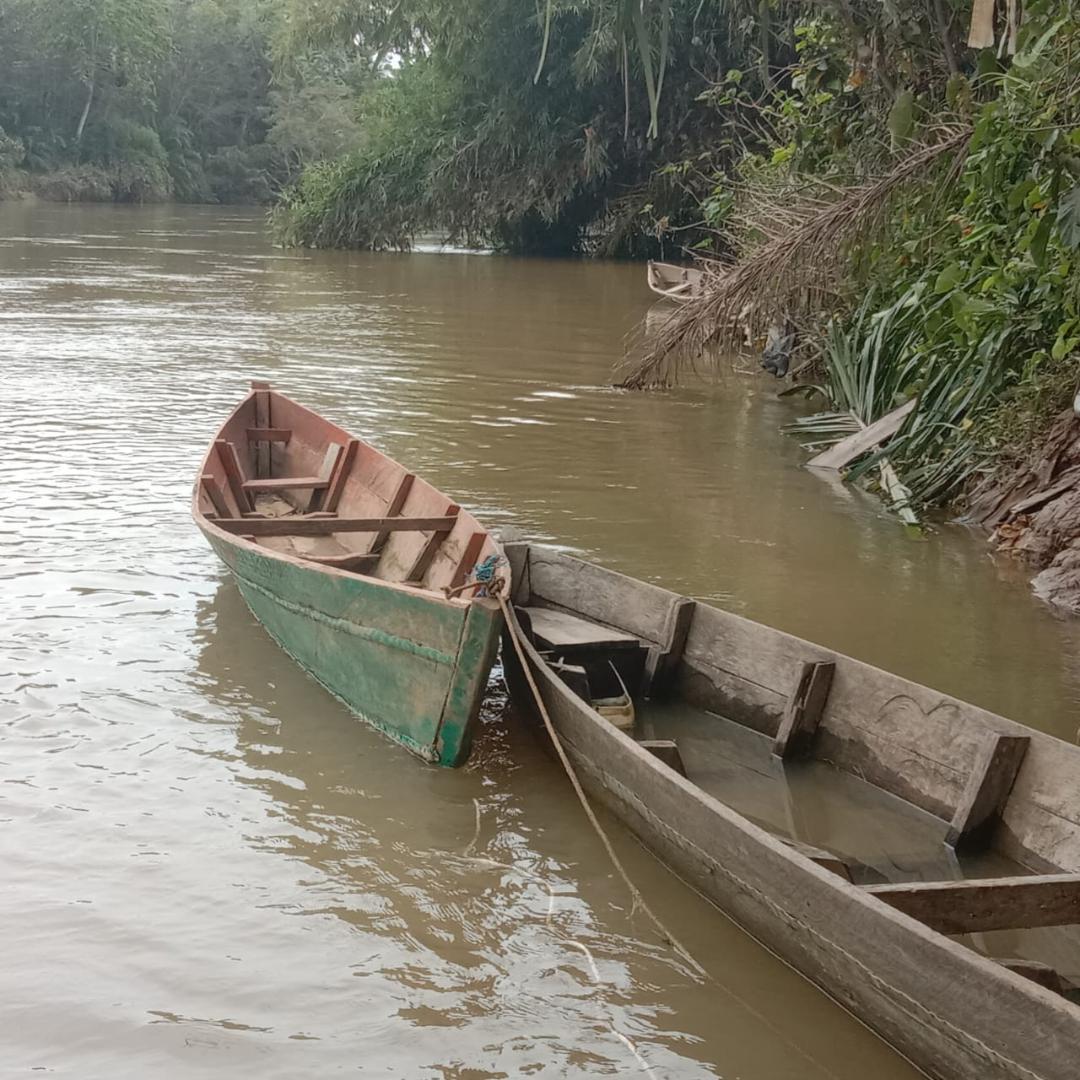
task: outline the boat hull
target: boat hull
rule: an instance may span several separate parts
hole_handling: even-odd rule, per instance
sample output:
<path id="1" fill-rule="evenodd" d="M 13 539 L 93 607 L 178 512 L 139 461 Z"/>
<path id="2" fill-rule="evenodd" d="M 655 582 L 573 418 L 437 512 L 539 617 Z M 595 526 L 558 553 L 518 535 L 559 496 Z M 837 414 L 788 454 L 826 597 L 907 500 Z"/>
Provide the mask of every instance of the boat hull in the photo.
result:
<path id="1" fill-rule="evenodd" d="M 210 544 L 232 573 L 248 607 L 271 636 L 296 662 L 363 720 L 429 762 L 453 767 L 466 761 L 489 672 L 497 650 L 502 617 L 495 602 L 480 600 L 461 605 L 432 593 L 305 564 L 260 551 L 256 545 L 224 538 L 217 529 L 200 527 Z"/>
<path id="2" fill-rule="evenodd" d="M 1074 1080 L 1076 1047 L 1080 1045 L 1080 1011 L 1065 999 L 892 908 L 808 858 L 703 791 L 601 717 L 550 669 L 513 616 L 510 628 L 518 638 L 548 714 L 587 792 L 621 819 L 660 859 L 762 944 L 803 974 L 929 1075 L 944 1080 Z M 567 597 L 588 595 L 597 609 L 619 598 L 632 603 L 636 589 L 647 595 L 632 613 L 643 639 L 663 640 L 662 620 L 649 632 L 647 610 L 660 609 L 677 595 L 564 557 L 544 555 L 549 564 L 557 558 L 576 565 Z M 512 646 L 504 648 L 506 677 L 514 700 L 536 713 L 534 698 Z M 511 545 L 508 551 L 518 584 L 530 577 L 528 545 Z M 631 630 L 614 607 L 599 621 Z"/>

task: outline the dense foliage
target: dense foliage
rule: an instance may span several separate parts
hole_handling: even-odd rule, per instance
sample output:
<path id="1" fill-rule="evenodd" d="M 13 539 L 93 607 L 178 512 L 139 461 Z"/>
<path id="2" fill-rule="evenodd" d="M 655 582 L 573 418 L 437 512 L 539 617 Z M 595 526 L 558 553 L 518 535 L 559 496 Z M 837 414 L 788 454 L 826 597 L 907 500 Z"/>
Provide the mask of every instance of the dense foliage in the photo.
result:
<path id="1" fill-rule="evenodd" d="M 1029 3 L 1011 62 L 985 55 L 973 58 L 967 71 L 953 78 L 943 99 L 917 100 L 912 135 L 940 120 L 945 109 L 962 115 L 971 126 L 971 138 L 953 169 L 926 177 L 886 211 L 877 231 L 854 247 L 852 269 L 824 343 L 825 383 L 834 405 L 868 423 L 916 393 L 919 408 L 887 452 L 917 506 L 951 501 L 976 474 L 1032 448 L 1057 412 L 1071 403 L 1078 386 L 1077 351 L 1080 340 L 1080 113 L 1078 109 L 1080 28 L 1059 3 Z"/>
<path id="2" fill-rule="evenodd" d="M 997 47 L 969 48 L 964 43 L 971 7 L 899 2 L 891 4 L 807 7 L 794 25 L 796 60 L 789 79 L 764 96 L 745 94 L 736 74 L 723 93 L 723 102 L 761 135 L 735 169 L 719 172 L 703 209 L 738 259 L 723 283 L 671 321 L 629 376 L 629 385 L 664 383 L 677 375 L 678 360 L 700 356 L 702 346 L 727 340 L 736 315 L 759 331 L 773 322 L 795 321 L 801 328 L 800 378 L 818 373 L 830 410 L 797 426 L 809 442 L 831 440 L 917 396 L 918 407 L 885 452 L 907 491 L 895 486 L 890 497 L 916 507 L 952 501 L 975 476 L 1035 445 L 1053 414 L 1068 404 L 1077 390 L 1080 337 L 1080 278 L 1075 271 L 1080 240 L 1080 30 L 1072 3 L 1031 0 L 1011 25 L 1012 5 L 979 2 Z M 853 474 L 875 476 L 882 454 L 863 459 Z"/>
<path id="3" fill-rule="evenodd" d="M 357 139 L 351 104 L 357 81 L 353 49 L 308 51 L 286 70 L 274 70 L 274 46 L 282 34 L 286 11 L 280 0 L 0 0 L 0 193 L 29 186 L 50 197 L 128 201 L 174 197 L 199 201 L 263 200 L 297 176 L 306 163 L 340 152 Z"/>
<path id="4" fill-rule="evenodd" d="M 751 13 L 761 8 L 785 14 L 787 4 L 702 3 L 698 0 L 551 0 L 545 8 L 530 0 L 422 0 L 394 5 L 392 20 L 359 3 L 328 1 L 297 21 L 300 41 L 324 44 L 355 37 L 384 57 L 389 51 L 399 61 L 360 102 L 362 136 L 351 155 L 308 171 L 277 214 L 280 234 L 288 242 L 321 246 L 402 247 L 419 231 L 441 226 L 460 238 L 528 251 L 650 253 L 702 239 L 699 199 L 707 193 L 711 174 L 740 155 L 725 114 L 708 95 L 735 66 L 748 64 L 746 84 L 760 87 L 792 58 L 789 36 L 756 27 Z M 671 161 L 687 162 L 676 169 L 661 168 Z"/>

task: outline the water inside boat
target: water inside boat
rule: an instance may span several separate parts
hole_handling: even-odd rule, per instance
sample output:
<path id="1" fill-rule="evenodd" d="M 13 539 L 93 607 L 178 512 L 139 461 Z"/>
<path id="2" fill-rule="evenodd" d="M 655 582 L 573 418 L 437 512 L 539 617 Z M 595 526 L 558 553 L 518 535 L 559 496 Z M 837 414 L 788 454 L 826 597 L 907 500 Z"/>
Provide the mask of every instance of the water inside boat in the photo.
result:
<path id="1" fill-rule="evenodd" d="M 1032 872 L 993 850 L 959 852 L 946 844 L 947 822 L 853 775 L 814 758 L 785 760 L 773 754 L 774 739 L 736 722 L 677 701 L 638 701 L 633 738 L 647 744 L 674 742 L 686 778 L 762 828 L 800 847 L 820 860 L 826 855 L 836 859 L 851 882 L 861 885 L 1024 876 Z M 983 954 L 1000 959 L 1021 958 L 1051 966 L 1068 982 L 1080 984 L 1080 927 L 1048 927 L 963 935 L 957 939 Z M 1080 1001 L 1080 992 L 1070 991 L 1068 996 Z"/>

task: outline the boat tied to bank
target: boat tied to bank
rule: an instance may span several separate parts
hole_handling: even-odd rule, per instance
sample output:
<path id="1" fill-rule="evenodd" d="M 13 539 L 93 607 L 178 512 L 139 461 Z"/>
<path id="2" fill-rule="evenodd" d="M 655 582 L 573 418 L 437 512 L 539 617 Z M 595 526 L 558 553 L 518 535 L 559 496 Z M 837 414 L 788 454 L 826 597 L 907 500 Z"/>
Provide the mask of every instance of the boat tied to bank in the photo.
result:
<path id="1" fill-rule="evenodd" d="M 506 673 L 514 699 L 535 712 L 539 701 L 584 789 L 612 810 L 659 857 L 765 946 L 796 968 L 932 1077 L 950 1080 L 1074 1080 L 1080 1073 L 1080 995 L 1073 980 L 1079 973 L 1080 880 L 1080 748 L 881 670 L 720 609 L 535 544 L 508 543 L 512 588 L 507 613 Z M 595 708 L 609 702 L 612 669 L 635 700 L 636 721 L 625 731 Z M 816 835 L 806 808 L 824 797 L 820 818 L 831 826 Z M 811 772 L 818 780 L 810 803 L 792 798 Z M 875 829 L 878 813 L 900 823 L 889 835 Z"/>
<path id="2" fill-rule="evenodd" d="M 232 574 L 251 612 L 289 655 L 361 718 L 431 763 L 454 766 L 466 760 L 490 669 L 497 651 L 502 615 L 486 588 L 502 552 L 496 540 L 475 518 L 438 490 L 362 440 L 258 381 L 211 440 L 194 487 L 191 512 L 197 525 Z"/>

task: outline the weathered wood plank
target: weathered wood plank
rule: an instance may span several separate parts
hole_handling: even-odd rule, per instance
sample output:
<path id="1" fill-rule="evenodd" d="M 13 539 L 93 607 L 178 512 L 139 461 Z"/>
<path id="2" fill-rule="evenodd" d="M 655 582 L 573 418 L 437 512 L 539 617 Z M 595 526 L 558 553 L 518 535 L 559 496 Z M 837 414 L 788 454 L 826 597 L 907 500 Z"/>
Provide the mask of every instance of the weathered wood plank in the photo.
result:
<path id="1" fill-rule="evenodd" d="M 946 843 L 954 847 L 973 847 L 986 839 L 994 824 L 1001 814 L 1030 743 L 1030 738 L 1025 736 L 1011 736 L 989 731 L 984 747 L 979 754 L 947 833 Z"/>
<path id="2" fill-rule="evenodd" d="M 522 609 L 528 616 L 534 637 L 542 647 L 564 653 L 596 650 L 629 649 L 640 647 L 641 642 L 633 635 L 588 621 L 563 611 L 538 607 L 527 607 Z"/>
<path id="3" fill-rule="evenodd" d="M 415 531 L 444 530 L 448 533 L 455 521 L 454 516 L 381 518 L 343 518 L 319 516 L 287 516 L 279 518 L 230 518 L 214 520 L 214 524 L 229 532 L 254 536 L 314 536 L 350 532 Z"/>
<path id="4" fill-rule="evenodd" d="M 415 475 L 411 473 L 406 473 L 402 477 L 386 511 L 388 517 L 396 517 L 402 513 L 415 479 Z M 389 531 L 383 531 L 376 537 L 371 546 L 371 552 L 381 552 L 389 537 Z"/>
<path id="5" fill-rule="evenodd" d="M 246 431 L 248 442 L 265 442 L 288 443 L 291 439 L 292 433 L 291 429 L 264 427 L 248 427 Z"/>
<path id="6" fill-rule="evenodd" d="M 223 493 L 215 477 L 209 474 L 203 474 L 199 477 L 202 489 L 210 501 L 217 516 L 228 518 L 231 514 Z"/>
<path id="7" fill-rule="evenodd" d="M 652 644 L 663 644 L 669 609 L 677 595 L 669 590 L 636 580 L 541 546 L 533 546 L 530 551 L 529 570 L 532 596 L 599 622 L 614 625 Z"/>
<path id="8" fill-rule="evenodd" d="M 344 450 L 342 445 L 330 442 L 327 446 L 321 463 L 316 475 L 323 483 L 319 486 L 312 488 L 306 509 L 309 513 L 324 509 L 322 502 L 324 490 L 328 487 L 335 473 L 335 470 Z"/>
<path id="9" fill-rule="evenodd" d="M 1080 874 L 1055 874 L 1012 878 L 876 885 L 865 887 L 868 893 L 941 933 L 956 934 L 1080 924 Z"/>
<path id="10" fill-rule="evenodd" d="M 337 465 L 333 473 L 323 504 L 323 509 L 332 512 L 336 512 L 345 488 L 346 483 L 354 468 L 360 447 L 360 440 L 350 439 L 346 445 L 344 452 L 337 460 Z"/>
<path id="11" fill-rule="evenodd" d="M 642 683 L 642 693 L 646 696 L 661 695 L 668 689 L 675 670 L 683 654 L 690 627 L 697 605 L 696 601 L 685 597 L 676 597 L 669 608 L 665 628 L 665 639 L 662 645 L 650 647 L 646 659 Z"/>
<path id="12" fill-rule="evenodd" d="M 253 381 L 251 385 L 254 392 L 256 426 L 261 429 L 268 429 L 270 425 L 270 383 Z M 255 459 L 255 474 L 257 478 L 265 478 L 270 476 L 270 439 L 256 440 Z M 252 441 L 249 434 L 249 443 Z"/>
<path id="13" fill-rule="evenodd" d="M 244 490 L 249 492 L 258 493 L 275 492 L 296 489 L 323 489 L 327 487 L 329 481 L 317 476 L 298 477 L 282 477 L 248 480 L 243 483 Z"/>
<path id="14" fill-rule="evenodd" d="M 917 399 L 912 399 L 873 423 L 847 437 L 813 458 L 807 464 L 807 468 L 820 469 L 839 470 L 888 439 L 898 431 L 907 417 L 915 407 Z"/>
<path id="15" fill-rule="evenodd" d="M 795 691 L 790 698 L 773 745 L 773 753 L 778 757 L 787 758 L 806 751 L 813 739 L 827 701 L 836 666 L 832 661 L 816 662 L 804 663 Z"/>
<path id="16" fill-rule="evenodd" d="M 588 793 L 617 814 L 653 851 L 752 935 L 824 989 L 937 1080 L 1015 1080 L 1020 1072 L 1046 1080 L 1075 1080 L 1074 1049 L 1080 1042 L 1080 1013 L 1068 1002 L 1053 999 L 1024 979 L 1009 977 L 984 957 L 881 904 L 856 887 L 806 866 L 783 844 L 676 774 L 658 768 L 646 750 L 610 730 L 570 693 L 526 643 L 525 648 L 550 715 Z M 506 670 L 514 693 L 530 694 L 511 657 Z M 847 692 L 846 670 L 840 670 L 832 693 Z"/>
<path id="17" fill-rule="evenodd" d="M 431 535 L 417 556 L 405 579 L 408 582 L 416 584 L 421 583 L 437 552 L 452 530 L 461 507 L 451 502 L 447 507 L 445 520 L 450 524 L 434 528 Z"/>
<path id="18" fill-rule="evenodd" d="M 451 590 L 458 589 L 464 584 L 476 565 L 487 539 L 487 533 L 483 531 L 475 531 L 471 535 L 459 560 L 449 586 Z"/>
<path id="19" fill-rule="evenodd" d="M 244 486 L 245 481 L 236 450 L 232 444 L 226 440 L 215 440 L 215 447 L 233 498 L 237 505 L 238 509 L 241 513 L 253 510 L 253 506 Z"/>

